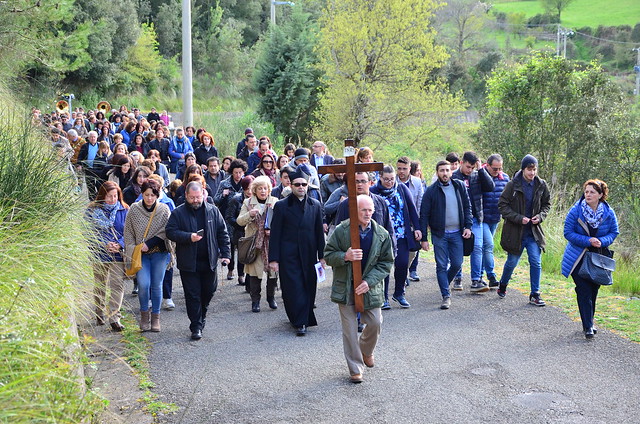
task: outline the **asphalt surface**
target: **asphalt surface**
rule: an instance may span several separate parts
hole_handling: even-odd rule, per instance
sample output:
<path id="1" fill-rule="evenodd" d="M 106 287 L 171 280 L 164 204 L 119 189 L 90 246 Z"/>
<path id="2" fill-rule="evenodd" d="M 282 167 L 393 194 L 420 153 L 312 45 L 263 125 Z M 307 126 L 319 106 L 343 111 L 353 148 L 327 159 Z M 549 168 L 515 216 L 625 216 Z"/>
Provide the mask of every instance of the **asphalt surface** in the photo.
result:
<path id="1" fill-rule="evenodd" d="M 365 371 L 363 384 L 351 384 L 343 354 L 338 308 L 330 300 L 330 279 L 318 287 L 316 315 L 320 326 L 310 328 L 306 337 L 296 337 L 287 320 L 278 291 L 279 310 L 270 311 L 263 296 L 261 313 L 252 313 L 249 295 L 234 281 L 221 280 L 214 298 L 202 341 L 192 342 L 178 273 L 174 282 L 176 310 L 161 313 L 162 333 L 147 333 L 153 345 L 150 361 L 152 378 L 162 401 L 175 403 L 181 408 L 177 413 L 157 418 L 163 423 L 368 423 L 372 422 L 453 423 L 640 423 L 640 346 L 601 328 L 593 341 L 586 341 L 579 325 L 553 306 L 539 307 L 527 304 L 527 296 L 512 289 L 502 301 L 493 291 L 485 294 L 469 294 L 467 280 L 464 292 L 453 292 L 451 310 L 439 310 L 440 300 L 431 253 L 422 253 L 419 271 L 422 280 L 407 287 L 407 298 L 412 306 L 404 310 L 392 302 L 392 310 L 383 311 L 383 330 L 375 352 L 376 366 Z"/>

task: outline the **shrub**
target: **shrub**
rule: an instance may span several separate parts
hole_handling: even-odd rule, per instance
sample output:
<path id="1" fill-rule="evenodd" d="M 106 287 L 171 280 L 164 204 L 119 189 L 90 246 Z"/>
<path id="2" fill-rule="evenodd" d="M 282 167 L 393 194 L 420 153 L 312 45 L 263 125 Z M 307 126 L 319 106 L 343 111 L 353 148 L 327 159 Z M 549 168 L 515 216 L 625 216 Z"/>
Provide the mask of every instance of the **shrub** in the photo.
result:
<path id="1" fill-rule="evenodd" d="M 89 256 L 82 232 L 83 205 L 73 193 L 74 181 L 53 153 L 48 140 L 30 124 L 26 111 L 16 107 L 12 97 L 0 88 L 0 247 L 0 359 L 0 422 L 24 423 L 45 422 L 69 423 L 82 422 L 98 407 L 95 395 L 86 390 L 81 368 L 82 352 L 79 348 L 74 316 L 85 301 L 78 281 L 89 281 Z"/>

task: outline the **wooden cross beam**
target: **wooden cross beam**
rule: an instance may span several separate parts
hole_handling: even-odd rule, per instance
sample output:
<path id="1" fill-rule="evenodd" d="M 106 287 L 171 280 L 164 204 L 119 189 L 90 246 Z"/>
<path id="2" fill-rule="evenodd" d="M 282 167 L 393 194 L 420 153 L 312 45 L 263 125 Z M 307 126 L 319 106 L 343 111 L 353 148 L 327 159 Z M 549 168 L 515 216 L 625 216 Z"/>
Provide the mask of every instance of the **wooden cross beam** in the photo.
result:
<path id="1" fill-rule="evenodd" d="M 346 181 L 348 190 L 348 206 L 350 222 L 350 240 L 352 249 L 360 249 L 360 242 L 358 212 L 357 207 L 356 178 L 355 173 L 360 172 L 382 171 L 384 164 L 380 162 L 364 163 L 355 163 L 356 151 L 354 140 L 350 139 L 345 140 L 344 156 L 346 161 L 346 165 L 336 165 L 318 166 L 318 174 L 344 173 L 344 180 Z M 354 297 L 356 312 L 364 312 L 364 306 L 363 295 L 356 295 L 355 290 L 362 282 L 362 265 L 361 261 L 352 261 Z"/>

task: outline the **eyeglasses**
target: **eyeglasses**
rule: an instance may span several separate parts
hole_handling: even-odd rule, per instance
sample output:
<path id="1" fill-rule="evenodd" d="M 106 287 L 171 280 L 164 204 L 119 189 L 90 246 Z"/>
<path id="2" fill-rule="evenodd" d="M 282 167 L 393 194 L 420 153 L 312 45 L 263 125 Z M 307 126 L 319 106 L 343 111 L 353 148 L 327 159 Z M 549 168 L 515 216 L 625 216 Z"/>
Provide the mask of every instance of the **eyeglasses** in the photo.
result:
<path id="1" fill-rule="evenodd" d="M 502 171 L 504 169 L 501 167 L 492 167 L 492 170 L 496 172 Z"/>
<path id="2" fill-rule="evenodd" d="M 308 186 L 308 183 L 293 183 L 292 185 L 296 187 L 300 187 L 300 186 L 304 187 Z"/>
<path id="3" fill-rule="evenodd" d="M 269 160 L 269 161 L 266 160 L 262 162 L 263 164 L 270 163 L 268 164 L 273 164 L 274 162 Z"/>
<path id="4" fill-rule="evenodd" d="M 395 181 L 395 177 L 390 177 L 392 178 L 383 178 L 381 179 L 385 182 L 393 182 Z"/>

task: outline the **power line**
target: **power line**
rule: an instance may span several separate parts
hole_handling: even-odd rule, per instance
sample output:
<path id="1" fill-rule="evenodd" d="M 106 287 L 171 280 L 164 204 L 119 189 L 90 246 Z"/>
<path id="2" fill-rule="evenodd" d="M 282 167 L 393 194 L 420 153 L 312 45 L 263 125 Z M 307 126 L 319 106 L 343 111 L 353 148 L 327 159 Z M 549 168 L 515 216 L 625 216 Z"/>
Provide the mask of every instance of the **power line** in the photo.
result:
<path id="1" fill-rule="evenodd" d="M 581 32 L 575 31 L 575 33 L 587 38 L 595 39 L 596 40 L 617 44 L 635 45 L 634 46 L 640 45 L 640 42 L 626 42 L 607 39 L 592 36 Z"/>

